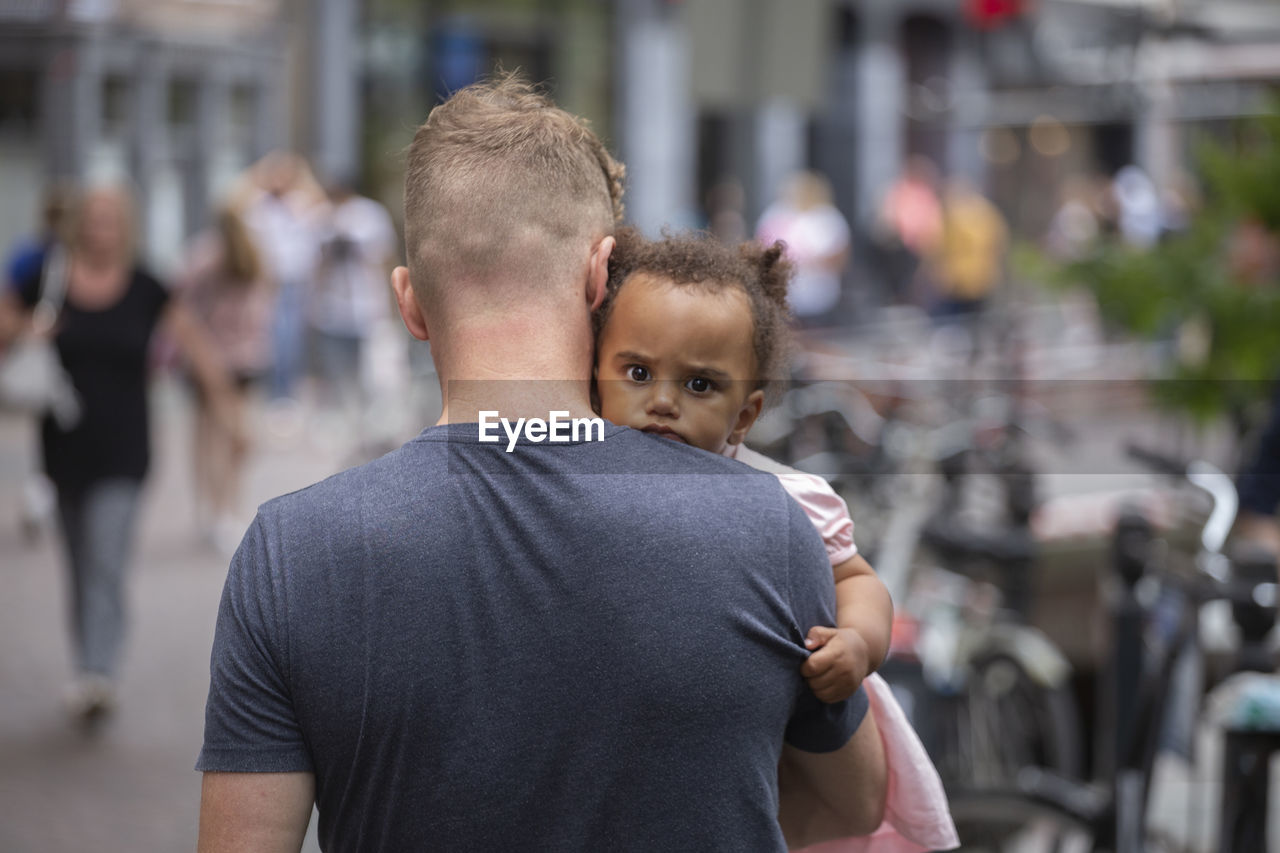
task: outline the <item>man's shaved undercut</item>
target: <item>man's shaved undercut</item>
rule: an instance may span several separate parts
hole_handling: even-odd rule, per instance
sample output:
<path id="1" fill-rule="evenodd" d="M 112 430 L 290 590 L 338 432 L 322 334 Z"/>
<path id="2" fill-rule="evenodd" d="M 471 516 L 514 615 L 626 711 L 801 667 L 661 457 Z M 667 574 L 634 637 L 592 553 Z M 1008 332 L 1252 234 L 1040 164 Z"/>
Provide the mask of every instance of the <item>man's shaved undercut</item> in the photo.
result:
<path id="1" fill-rule="evenodd" d="M 584 121 L 560 109 L 530 83 L 511 73 L 462 89 L 433 110 L 417 132 L 408 152 L 405 193 L 405 232 L 410 276 L 418 299 L 434 310 L 445 308 L 460 294 L 501 301 L 536 297 L 539 291 L 578 273 L 579 257 L 593 240 L 611 233 L 621 214 L 623 167 L 615 161 Z M 485 293 L 488 282 L 525 284 L 519 293 L 506 286 L 501 293 Z"/>

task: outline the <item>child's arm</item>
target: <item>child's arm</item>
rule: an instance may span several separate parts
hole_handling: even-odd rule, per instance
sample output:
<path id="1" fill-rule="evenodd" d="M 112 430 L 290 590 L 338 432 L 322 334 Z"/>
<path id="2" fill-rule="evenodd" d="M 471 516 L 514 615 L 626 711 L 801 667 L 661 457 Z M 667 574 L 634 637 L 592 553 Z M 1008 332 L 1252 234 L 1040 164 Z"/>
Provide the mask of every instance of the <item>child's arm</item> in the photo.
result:
<path id="1" fill-rule="evenodd" d="M 812 652 L 800 671 L 816 696 L 824 702 L 837 702 L 848 698 L 867 676 L 883 663 L 889 648 L 893 606 L 888 591 L 865 559 L 856 554 L 834 567 L 837 616 L 837 627 L 815 626 L 809 631 L 805 646 Z"/>

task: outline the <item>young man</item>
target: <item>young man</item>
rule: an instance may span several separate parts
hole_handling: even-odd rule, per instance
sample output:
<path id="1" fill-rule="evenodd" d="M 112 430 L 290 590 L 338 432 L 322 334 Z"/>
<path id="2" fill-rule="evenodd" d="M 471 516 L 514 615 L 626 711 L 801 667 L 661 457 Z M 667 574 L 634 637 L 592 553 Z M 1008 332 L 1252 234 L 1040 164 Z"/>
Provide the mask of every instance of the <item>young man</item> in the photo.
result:
<path id="1" fill-rule="evenodd" d="M 263 506 L 232 563 L 218 620 L 204 742 L 201 850 L 298 850 L 313 800 L 319 805 L 321 845 L 330 850 L 670 849 L 783 850 L 776 771 L 784 739 L 805 752 L 789 752 L 798 790 L 842 791 L 840 800 L 805 817 L 810 828 L 828 821 L 834 834 L 873 830 L 880 818 L 886 781 L 879 739 L 861 694 L 835 706 L 819 703 L 801 680 L 805 633 L 812 624 L 833 624 L 833 582 L 822 544 L 801 510 L 772 479 L 723 458 L 610 424 L 562 443 L 529 426 L 509 441 L 482 442 L 478 421 L 593 418 L 588 396 L 592 359 L 591 312 L 603 298 L 623 173 L 590 130 L 518 81 L 509 78 L 463 90 L 432 112 L 411 146 L 406 184 L 407 267 L 392 275 L 400 312 L 411 333 L 432 344 L 446 404 L 441 422 L 389 456 Z M 764 477 L 743 489 L 740 476 Z"/>

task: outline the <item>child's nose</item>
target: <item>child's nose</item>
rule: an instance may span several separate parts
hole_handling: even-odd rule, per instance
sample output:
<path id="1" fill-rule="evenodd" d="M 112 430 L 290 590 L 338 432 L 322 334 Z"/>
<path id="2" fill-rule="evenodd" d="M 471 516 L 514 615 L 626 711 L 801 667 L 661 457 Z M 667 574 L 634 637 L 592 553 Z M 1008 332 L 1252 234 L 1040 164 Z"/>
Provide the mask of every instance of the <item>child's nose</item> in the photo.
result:
<path id="1" fill-rule="evenodd" d="M 677 396 L 672 382 L 666 382 L 658 381 L 651 386 L 652 390 L 648 402 L 648 413 L 672 417 L 678 413 L 677 406 Z"/>

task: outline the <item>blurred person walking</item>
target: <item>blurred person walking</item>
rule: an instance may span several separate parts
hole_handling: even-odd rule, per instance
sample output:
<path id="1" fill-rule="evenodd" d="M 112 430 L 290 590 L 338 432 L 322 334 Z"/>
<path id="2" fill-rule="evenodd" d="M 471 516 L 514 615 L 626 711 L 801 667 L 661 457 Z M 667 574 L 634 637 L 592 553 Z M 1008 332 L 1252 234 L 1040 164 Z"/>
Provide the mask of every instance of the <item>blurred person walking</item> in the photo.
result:
<path id="1" fill-rule="evenodd" d="M 62 230 L 75 196 L 69 185 L 55 184 L 46 189 L 41 208 L 41 213 L 38 233 L 17 243 L 11 250 L 6 261 L 7 286 L 14 289 L 19 282 L 38 275 L 44 264 L 48 250 L 61 239 Z"/>
<path id="2" fill-rule="evenodd" d="M 396 259 L 398 238 L 389 213 L 379 202 L 356 194 L 351 179 L 335 179 L 328 188 L 329 206 L 318 219 L 316 232 L 319 239 L 320 259 L 308 301 L 308 320 L 320 401 L 339 412 L 354 434 L 358 453 L 369 452 L 369 412 L 375 400 L 374 383 L 376 367 L 370 360 L 376 335 L 391 333 L 393 341 L 400 342 L 400 360 L 405 362 L 398 374 L 407 374 L 407 344 L 392 320 L 392 292 L 389 278 Z"/>
<path id="3" fill-rule="evenodd" d="M 841 276 L 850 258 L 850 228 L 843 215 L 833 206 L 831 188 L 826 178 L 814 172 L 799 172 L 789 180 L 780 199 L 768 207 L 762 215 L 756 231 L 756 238 L 767 245 L 781 239 L 786 246 L 786 255 L 796 266 L 795 276 L 787 295 L 795 317 L 801 326 L 815 326 L 838 305 L 841 295 Z"/>
<path id="4" fill-rule="evenodd" d="M 251 196 L 244 205 L 245 220 L 266 261 L 268 270 L 278 285 L 272 323 L 272 365 L 270 373 L 270 392 L 281 418 L 275 423 L 284 431 L 291 431 L 300 425 L 294 400 L 304 367 L 307 293 L 319 260 L 319 244 L 316 217 L 325 199 L 303 158 L 290 152 L 274 151 L 261 160 L 251 169 Z"/>
<path id="5" fill-rule="evenodd" d="M 1280 377 L 1273 384 L 1267 421 L 1259 438 L 1250 455 L 1241 468 L 1237 483 L 1240 505 L 1236 526 L 1236 534 L 1259 544 L 1280 556 L 1280 456 Z M 1280 235 L 1256 216 L 1248 216 L 1233 227 L 1228 248 L 1229 267 L 1234 278 L 1245 287 L 1258 290 L 1280 286 Z"/>
<path id="6" fill-rule="evenodd" d="M 50 250 L 61 241 L 66 219 L 74 198 L 72 188 L 65 184 L 54 184 L 46 189 L 41 210 L 39 230 L 36 235 L 18 242 L 11 250 L 6 262 L 5 290 L 16 290 L 19 282 L 39 276 Z M 43 473 L 34 470 L 25 477 L 22 490 L 21 527 L 27 541 L 36 541 L 45 529 L 53 525 L 56 512 L 56 500 L 52 484 Z"/>
<path id="7" fill-rule="evenodd" d="M 1119 230 L 1124 240 L 1134 248 L 1149 248 L 1155 245 L 1160 238 L 1164 222 L 1160 197 L 1155 184 L 1145 171 L 1135 165 L 1128 165 L 1118 171 L 1112 183 L 1112 193 L 1117 209 Z"/>
<path id="8" fill-rule="evenodd" d="M 931 287 L 922 278 L 928 271 L 926 261 L 934 254 L 941 239 L 943 226 L 942 208 L 938 193 L 938 170 L 932 161 L 921 155 L 914 155 L 908 161 L 902 172 L 887 192 L 880 207 L 876 229 L 877 241 L 881 251 L 884 272 L 889 281 L 891 298 L 897 302 L 914 302 Z"/>
<path id="9" fill-rule="evenodd" d="M 1057 260 L 1065 262 L 1082 259 L 1093 249 L 1101 234 L 1100 218 L 1092 202 L 1096 180 L 1087 176 L 1075 176 L 1067 179 L 1061 189 L 1062 202 L 1050 221 L 1044 240 L 1044 245 L 1049 254 Z"/>
<path id="10" fill-rule="evenodd" d="M 76 425 L 65 428 L 48 416 L 41 425 L 42 463 L 56 490 L 63 543 L 70 576 L 70 616 L 77 677 L 68 698 L 72 712 L 86 721 L 96 720 L 114 707 L 114 687 L 126 625 L 124 584 L 135 528 L 138 500 L 149 461 L 149 428 L 147 406 L 147 352 L 154 330 L 163 321 L 192 364 L 220 419 L 234 432 L 234 409 L 227 380 L 213 348 L 188 310 L 136 262 L 131 198 L 122 188 L 100 188 L 86 193 L 77 207 L 69 231 L 65 301 L 53 334 L 57 352 L 80 397 L 81 415 Z M 25 328 L 42 286 L 40 270 L 0 297 L 0 344 L 6 344 Z"/>
<path id="11" fill-rule="evenodd" d="M 719 241 L 728 245 L 737 246 L 748 238 L 745 212 L 745 191 L 740 181 L 730 177 L 719 182 L 707 192 L 707 228 Z"/>
<path id="12" fill-rule="evenodd" d="M 231 400 L 235 408 L 237 431 L 229 431 L 216 415 L 209 398 L 198 383 L 195 387 L 197 407 L 193 447 L 197 522 L 206 541 L 230 555 L 243 533 L 244 523 L 238 518 L 240 487 L 249 448 L 242 438 L 250 391 L 268 375 L 271 365 L 271 322 L 276 287 L 241 216 L 230 206 L 217 212 L 215 227 L 197 236 L 190 248 L 176 289 L 203 326 L 232 378 Z"/>
<path id="13" fill-rule="evenodd" d="M 967 178 L 957 177 L 950 181 L 944 193 L 942 231 L 931 263 L 937 291 L 932 313 L 939 319 L 971 318 L 981 311 L 990 295 L 1002 281 L 1008 240 L 1008 229 L 1003 217 L 992 203 L 986 199 Z"/>

